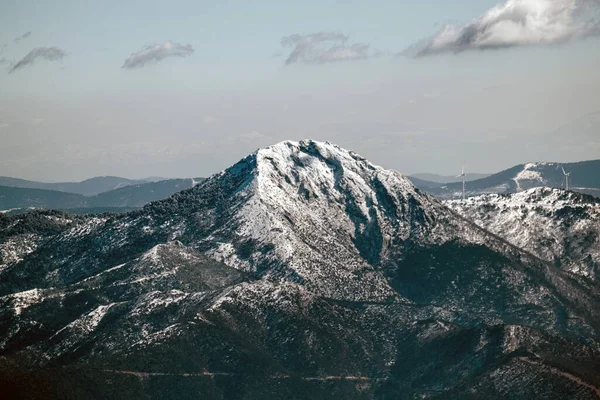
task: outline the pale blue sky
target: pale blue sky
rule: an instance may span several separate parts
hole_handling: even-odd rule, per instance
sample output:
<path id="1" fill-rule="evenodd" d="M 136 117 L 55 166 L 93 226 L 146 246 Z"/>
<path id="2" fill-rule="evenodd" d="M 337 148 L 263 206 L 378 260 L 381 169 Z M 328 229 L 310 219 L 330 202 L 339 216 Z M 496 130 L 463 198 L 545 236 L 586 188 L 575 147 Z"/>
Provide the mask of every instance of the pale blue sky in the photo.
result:
<path id="1" fill-rule="evenodd" d="M 539 160 L 565 161 L 600 157 L 600 72 L 600 40 L 594 36 L 559 44 L 433 55 L 414 59 L 396 55 L 417 41 L 434 35 L 446 24 L 462 25 L 486 13 L 497 1 L 307 1 L 299 2 L 261 1 L 55 1 L 0 0 L 0 57 L 17 63 L 35 47 L 56 47 L 68 53 L 62 60 L 38 60 L 9 74 L 7 63 L 0 66 L 0 174 L 38 180 L 79 180 L 93 175 L 148 176 L 205 176 L 222 169 L 258 147 L 289 139 L 330 140 L 361 153 L 376 163 L 405 172 L 450 172 L 466 159 L 471 171 L 492 172 L 520 162 Z M 307 35 L 321 31 L 347 34 L 350 42 L 368 44 L 374 55 L 364 60 L 284 65 L 291 50 L 280 45 L 282 37 L 295 34 Z M 193 46 L 194 52 L 186 57 L 172 57 L 131 70 L 121 68 L 127 58 L 145 46 L 170 42 Z M 565 135 L 578 136 L 577 141 L 558 147 Z M 14 39 L 31 30 L 31 35 L 15 43 Z"/>

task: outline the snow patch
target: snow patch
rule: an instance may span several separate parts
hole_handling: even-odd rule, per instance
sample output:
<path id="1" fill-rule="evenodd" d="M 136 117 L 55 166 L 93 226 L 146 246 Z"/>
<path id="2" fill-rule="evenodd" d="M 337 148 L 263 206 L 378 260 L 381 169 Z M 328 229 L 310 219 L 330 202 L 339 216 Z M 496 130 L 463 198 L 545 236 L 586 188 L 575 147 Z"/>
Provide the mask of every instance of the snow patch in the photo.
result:
<path id="1" fill-rule="evenodd" d="M 16 316 L 19 316 L 26 309 L 37 303 L 42 302 L 43 298 L 41 294 L 43 292 L 39 289 L 35 288 L 27 291 L 16 293 L 9 295 L 12 299 L 13 305 L 13 309 Z"/>

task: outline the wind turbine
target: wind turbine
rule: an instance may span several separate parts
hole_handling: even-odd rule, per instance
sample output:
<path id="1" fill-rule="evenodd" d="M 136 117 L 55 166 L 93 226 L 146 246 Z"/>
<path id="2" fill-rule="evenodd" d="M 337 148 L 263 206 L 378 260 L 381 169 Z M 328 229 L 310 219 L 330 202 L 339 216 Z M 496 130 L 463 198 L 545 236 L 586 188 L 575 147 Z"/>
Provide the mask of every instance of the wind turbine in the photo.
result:
<path id="1" fill-rule="evenodd" d="M 565 187 L 567 192 L 569 189 L 569 177 L 571 173 L 572 172 L 567 173 L 564 169 L 565 168 L 561 167 L 563 173 L 565 177 L 566 186 Z"/>
<path id="2" fill-rule="evenodd" d="M 463 163 L 461 174 L 456 176 L 455 178 L 462 178 L 462 200 L 465 200 L 465 175 L 466 177 L 465 171 L 465 167 Z"/>

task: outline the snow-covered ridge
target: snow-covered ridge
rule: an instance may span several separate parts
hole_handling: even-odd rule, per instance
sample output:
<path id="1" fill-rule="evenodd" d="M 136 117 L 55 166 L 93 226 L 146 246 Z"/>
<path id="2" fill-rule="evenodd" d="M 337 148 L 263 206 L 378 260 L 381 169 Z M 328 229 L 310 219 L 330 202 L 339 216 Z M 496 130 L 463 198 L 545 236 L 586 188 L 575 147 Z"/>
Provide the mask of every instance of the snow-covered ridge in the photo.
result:
<path id="1" fill-rule="evenodd" d="M 512 194 L 488 194 L 469 198 L 463 201 L 457 200 L 447 200 L 445 204 L 462 215 L 470 219 L 480 226 L 504 238 L 517 246 L 532 252 L 543 259 L 557 263 L 562 267 L 575 273 L 595 279 L 600 278 L 600 201 L 589 196 L 554 188 L 539 187 Z"/>
<path id="2" fill-rule="evenodd" d="M 573 192 L 568 192 L 562 189 L 546 187 L 537 187 L 510 194 L 502 194 L 492 193 L 468 198 L 464 200 L 448 200 L 443 203 L 449 205 L 472 204 L 480 204 L 483 202 L 492 202 L 496 204 L 508 206 L 522 206 L 543 207 L 551 210 L 555 210 L 567 206 L 574 206 L 586 204 L 591 205 L 595 205 L 600 204 L 600 200 Z"/>
<path id="3" fill-rule="evenodd" d="M 244 161 L 249 169 L 241 179 L 243 183 L 232 197 L 233 209 L 237 210 L 231 220 L 240 222 L 237 226 L 220 228 L 209 239 L 212 243 L 211 256 L 235 268 L 255 272 L 257 265 L 274 264 L 285 268 L 274 268 L 277 274 L 283 273 L 294 281 L 306 281 L 312 287 L 334 297 L 342 291 L 353 296 L 382 298 L 391 293 L 383 277 L 375 273 L 362 278 L 358 288 L 357 271 L 371 269 L 370 263 L 378 263 L 385 258 L 391 238 L 407 238 L 412 232 L 425 230 L 433 211 L 430 199 L 416 190 L 410 181 L 399 173 L 376 166 L 356 154 L 331 143 L 305 140 L 299 142 L 287 141 L 259 150 Z M 239 247 L 228 238 L 232 237 L 255 244 L 255 250 L 247 255 L 240 255 Z M 235 166 L 210 179 L 228 179 L 229 174 L 239 170 L 242 166 Z M 199 189 L 205 189 L 210 182 Z"/>

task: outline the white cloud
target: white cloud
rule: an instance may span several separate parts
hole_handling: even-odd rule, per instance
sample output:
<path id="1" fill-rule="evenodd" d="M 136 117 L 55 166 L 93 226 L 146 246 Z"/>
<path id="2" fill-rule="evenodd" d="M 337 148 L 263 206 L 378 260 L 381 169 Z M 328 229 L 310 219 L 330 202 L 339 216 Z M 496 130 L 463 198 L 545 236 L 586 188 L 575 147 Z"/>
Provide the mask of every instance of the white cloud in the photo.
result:
<path id="1" fill-rule="evenodd" d="M 285 63 L 288 65 L 295 63 L 320 64 L 339 61 L 364 60 L 380 54 L 373 50 L 370 45 L 361 43 L 349 43 L 349 36 L 339 33 L 323 32 L 303 35 L 295 34 L 284 37 L 281 41 L 282 46 L 292 48 L 291 52 L 288 56 Z"/>
<path id="2" fill-rule="evenodd" d="M 257 141 L 259 142 L 264 141 L 270 139 L 270 137 L 261 133 L 257 131 L 250 131 L 252 132 L 241 134 L 239 137 L 240 140 L 244 142 L 251 143 Z"/>
<path id="3" fill-rule="evenodd" d="M 41 48 L 36 48 L 30 51 L 24 58 L 19 61 L 10 69 L 9 74 L 17 70 L 29 65 L 33 65 L 37 59 L 41 58 L 50 61 L 55 61 L 63 59 L 67 54 L 64 50 L 56 47 L 39 47 Z"/>
<path id="4" fill-rule="evenodd" d="M 417 43 L 405 50 L 405 54 L 416 56 L 422 56 L 447 52 L 459 52 L 476 49 L 495 49 L 518 46 L 561 43 L 571 40 L 599 34 L 600 26 L 597 21 L 590 17 L 599 9 L 600 2 L 596 0 L 508 0 L 504 3 L 494 6 L 482 15 L 466 25 L 447 25 L 433 37 Z"/>
<path id="5" fill-rule="evenodd" d="M 147 46 L 138 51 L 131 54 L 125 61 L 122 68 L 131 69 L 139 68 L 151 63 L 155 63 L 169 57 L 186 57 L 194 53 L 194 50 L 191 44 L 184 45 L 170 41 L 168 41 L 163 44 L 158 44 Z"/>
<path id="6" fill-rule="evenodd" d="M 203 117 L 203 123 L 208 125 L 213 124 L 219 121 L 218 120 L 216 117 L 209 115 Z"/>
<path id="7" fill-rule="evenodd" d="M 15 38 L 14 41 L 16 43 L 29 37 L 29 35 L 30 37 L 32 32 L 30 31 L 27 32 Z"/>

